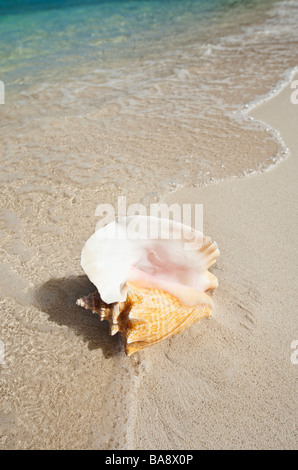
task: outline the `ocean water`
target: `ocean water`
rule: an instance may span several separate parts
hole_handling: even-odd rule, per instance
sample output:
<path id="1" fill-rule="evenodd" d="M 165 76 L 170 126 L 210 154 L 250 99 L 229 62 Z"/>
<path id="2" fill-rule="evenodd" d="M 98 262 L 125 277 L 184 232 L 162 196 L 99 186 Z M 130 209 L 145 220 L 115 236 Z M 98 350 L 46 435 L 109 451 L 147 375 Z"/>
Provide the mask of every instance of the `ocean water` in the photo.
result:
<path id="1" fill-rule="evenodd" d="M 72 186 L 83 187 L 90 184 L 110 186 L 109 191 L 129 192 L 139 202 L 184 185 L 200 185 L 228 178 L 265 170 L 285 156 L 285 149 L 271 131 L 246 118 L 241 111 L 247 103 L 267 93 L 297 64 L 297 1 L 183 1 L 173 0 L 123 1 L 27 1 L 3 1 L 0 6 L 1 64 L 1 78 L 6 87 L 6 105 L 0 109 L 5 132 L 1 136 L 1 153 L 8 162 L 16 157 L 13 147 L 21 148 L 22 157 L 37 159 L 30 171 L 36 181 L 43 182 L 43 171 L 37 171 L 36 166 L 46 171 L 54 165 L 60 169 L 61 176 Z M 132 180 L 143 181 L 142 192 Z M 24 178 L 23 169 L 15 178 Z M 24 137 L 30 135 L 29 142 Z"/>
<path id="2" fill-rule="evenodd" d="M 150 354 L 145 353 L 127 360 L 118 337 L 110 338 L 105 324 L 75 305 L 76 299 L 92 289 L 79 267 L 81 248 L 94 229 L 96 222 L 95 210 L 99 203 L 117 203 L 118 196 L 127 195 L 127 202 L 146 203 L 156 202 L 162 194 L 184 186 L 201 186 L 269 170 L 287 156 L 287 149 L 276 131 L 246 115 L 250 104 L 276 92 L 291 75 L 298 62 L 298 1 L 220 0 L 121 0 L 91 1 L 68 0 L 28 1 L 2 0 L 0 4 L 0 79 L 5 83 L 5 104 L 0 104 L 1 205 L 0 214 L 2 311 L 0 337 L 5 349 L 5 362 L 0 364 L 0 446 L 7 448 L 134 448 L 133 429 L 137 411 L 137 389 L 143 373 L 150 374 Z"/>

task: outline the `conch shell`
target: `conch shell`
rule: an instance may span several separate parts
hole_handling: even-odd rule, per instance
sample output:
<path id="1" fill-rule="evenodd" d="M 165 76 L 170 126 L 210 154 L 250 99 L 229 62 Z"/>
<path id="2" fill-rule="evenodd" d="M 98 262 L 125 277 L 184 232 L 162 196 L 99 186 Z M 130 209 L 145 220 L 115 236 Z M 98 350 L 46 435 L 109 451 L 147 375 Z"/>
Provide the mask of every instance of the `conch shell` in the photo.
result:
<path id="1" fill-rule="evenodd" d="M 182 331 L 199 320 L 210 316 L 213 305 L 212 299 L 205 291 L 216 288 L 218 284 L 217 278 L 207 270 L 215 263 L 219 253 L 217 245 L 201 233 L 185 225 L 165 219 L 158 219 L 154 217 L 135 216 L 122 218 L 96 231 L 88 240 L 82 250 L 81 265 L 91 281 L 97 286 L 97 291 L 77 300 L 77 304 L 98 314 L 101 320 L 109 320 L 111 336 L 120 331 L 123 339 L 126 354 L 130 355 L 139 350 L 159 342 Z M 136 227 L 140 228 L 146 222 L 146 229 L 153 227 L 154 239 L 148 236 L 141 238 L 135 238 Z M 133 227 L 133 234 L 127 229 Z M 158 237 L 156 228 L 160 229 Z"/>

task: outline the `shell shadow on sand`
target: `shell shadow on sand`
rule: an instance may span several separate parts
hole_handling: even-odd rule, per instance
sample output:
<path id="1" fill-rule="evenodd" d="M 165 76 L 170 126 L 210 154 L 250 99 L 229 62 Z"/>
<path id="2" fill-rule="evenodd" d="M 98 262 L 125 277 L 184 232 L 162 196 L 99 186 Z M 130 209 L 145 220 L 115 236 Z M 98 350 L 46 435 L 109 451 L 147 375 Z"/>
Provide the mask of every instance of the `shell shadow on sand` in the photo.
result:
<path id="1" fill-rule="evenodd" d="M 76 300 L 86 294 L 96 290 L 94 286 L 85 275 L 62 278 L 52 278 L 34 289 L 34 305 L 48 315 L 50 321 L 54 322 L 59 325 L 64 325 L 68 327 L 77 335 L 82 337 L 88 344 L 90 350 L 101 348 L 103 353 L 106 358 L 123 354 L 123 347 L 120 335 L 110 336 L 108 321 L 101 322 L 100 317 L 76 305 Z"/>

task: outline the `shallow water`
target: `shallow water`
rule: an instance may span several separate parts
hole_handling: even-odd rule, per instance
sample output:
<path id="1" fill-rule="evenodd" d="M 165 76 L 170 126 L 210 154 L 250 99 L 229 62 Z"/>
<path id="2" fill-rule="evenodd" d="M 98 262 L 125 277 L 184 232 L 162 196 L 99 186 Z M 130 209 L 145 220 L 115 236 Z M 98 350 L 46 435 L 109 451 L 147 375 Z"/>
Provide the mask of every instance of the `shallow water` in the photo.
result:
<path id="1" fill-rule="evenodd" d="M 6 86 L 5 105 L 0 105 L 1 123 L 0 135 L 2 208 L 0 213 L 2 310 L 0 339 L 5 346 L 5 363 L 1 364 L 0 445 L 5 448 L 130 448 L 135 445 L 132 439 L 137 410 L 137 389 L 143 373 L 150 374 L 150 356 L 146 353 L 127 361 L 118 336 L 109 338 L 107 326 L 96 317 L 75 306 L 75 300 L 92 288 L 80 269 L 80 254 L 83 243 L 93 231 L 96 223 L 95 210 L 99 203 L 116 203 L 118 195 L 127 195 L 127 202 L 156 202 L 161 194 L 185 185 L 198 186 L 269 169 L 288 154 L 282 142 L 272 129 L 249 118 L 244 112 L 247 104 L 262 97 L 286 78 L 297 63 L 297 2 L 165 1 L 91 1 L 83 7 L 79 1 L 61 2 L 24 2 L 21 10 L 15 8 L 13 1 L 2 2 L 0 7 L 1 77 Z"/>
<path id="2" fill-rule="evenodd" d="M 296 2 L 245 2 L 206 2 L 147 1 L 141 2 L 101 2 L 84 7 L 77 6 L 6 15 L 2 17 L 2 76 L 6 86 L 6 105 L 2 109 L 1 153 L 6 163 L 2 180 L 25 180 L 21 160 L 25 160 L 34 185 L 43 184 L 43 177 L 56 168 L 53 184 L 63 181 L 74 187 L 84 188 L 92 184 L 95 189 L 107 185 L 107 191 L 128 192 L 138 201 L 185 184 L 198 185 L 267 169 L 285 155 L 285 150 L 269 130 L 245 118 L 241 112 L 245 104 L 269 91 L 297 62 L 297 38 L 291 25 L 296 24 L 297 6 Z M 20 170 L 12 174 L 11 166 L 18 163 Z M 58 2 L 50 2 L 53 8 Z M 142 179 L 141 192 L 138 183 Z"/>

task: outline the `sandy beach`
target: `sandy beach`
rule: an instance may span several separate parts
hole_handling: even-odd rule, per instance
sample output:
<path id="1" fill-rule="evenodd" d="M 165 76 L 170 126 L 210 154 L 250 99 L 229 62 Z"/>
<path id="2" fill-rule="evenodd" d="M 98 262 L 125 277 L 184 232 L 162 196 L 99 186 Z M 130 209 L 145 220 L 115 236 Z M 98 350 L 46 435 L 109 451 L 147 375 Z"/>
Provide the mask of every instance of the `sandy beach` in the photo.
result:
<path id="1" fill-rule="evenodd" d="M 57 273 L 48 280 L 46 266 L 32 271 L 31 283 L 2 264 L 6 285 L 3 309 L 1 339 L 5 347 L 5 361 L 1 365 L 1 406 L 0 423 L 2 448 L 153 449 L 293 449 L 297 447 L 295 430 L 296 396 L 295 379 L 297 366 L 291 362 L 291 342 L 297 339 L 296 288 L 297 258 L 296 222 L 297 218 L 297 108 L 290 100 L 291 90 L 289 84 L 281 93 L 252 110 L 252 115 L 278 129 L 291 152 L 289 157 L 267 173 L 228 181 L 198 189 L 185 189 L 168 194 L 163 200 L 169 203 L 204 203 L 204 231 L 218 243 L 221 255 L 213 271 L 219 279 L 219 286 L 213 296 L 215 306 L 212 318 L 199 322 L 179 335 L 129 357 L 125 356 L 120 338 L 109 336 L 107 323 L 75 305 L 76 299 L 93 289 L 79 265 L 81 242 L 89 231 L 85 227 L 73 240 L 71 264 L 56 267 Z M 16 229 L 17 221 L 11 219 L 11 230 Z M 38 280 L 39 273 L 46 281 Z"/>
<path id="2" fill-rule="evenodd" d="M 290 0 L 187 2 L 126 1 L 115 2 L 54 0 L 37 2 L 4 2 L 0 5 L 2 86 L 0 145 L 1 166 L 0 249 L 0 449 L 194 450 L 199 449 L 297 449 L 297 352 L 297 250 L 298 104 L 293 103 L 297 42 L 297 2 Z M 156 203 L 203 204 L 204 233 L 217 243 L 221 254 L 211 271 L 218 279 L 219 287 L 211 293 L 215 306 L 211 317 L 195 324 L 179 334 L 127 357 L 119 334 L 109 336 L 109 324 L 76 304 L 76 300 L 95 290 L 81 267 L 81 249 L 99 222 L 98 205 L 107 203 L 116 208 L 118 197 L 125 196 L 127 205 Z"/>

